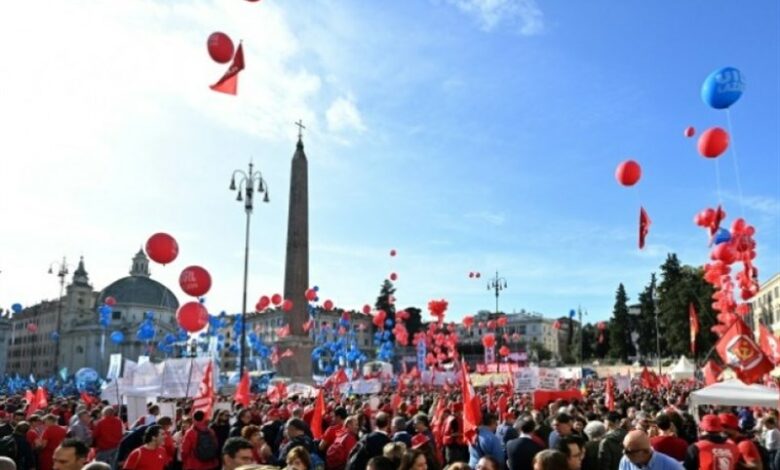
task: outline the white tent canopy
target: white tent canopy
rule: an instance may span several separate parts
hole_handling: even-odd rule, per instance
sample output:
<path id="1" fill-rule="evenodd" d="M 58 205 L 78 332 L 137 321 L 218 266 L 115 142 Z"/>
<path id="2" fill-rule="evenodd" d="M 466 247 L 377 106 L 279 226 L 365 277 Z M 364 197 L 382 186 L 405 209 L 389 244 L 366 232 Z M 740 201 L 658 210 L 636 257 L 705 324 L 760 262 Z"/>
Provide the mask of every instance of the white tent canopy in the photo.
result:
<path id="1" fill-rule="evenodd" d="M 772 408 L 777 408 L 780 401 L 780 393 L 778 390 L 757 384 L 747 385 L 736 379 L 717 383 L 691 393 L 689 401 L 694 416 L 698 416 L 695 412 L 696 408 L 701 405 L 732 406 L 754 406 Z"/>
<path id="2" fill-rule="evenodd" d="M 668 375 L 674 380 L 684 380 L 689 379 L 694 377 L 695 368 L 693 363 L 684 356 L 681 356 L 679 360 L 669 372 Z"/>

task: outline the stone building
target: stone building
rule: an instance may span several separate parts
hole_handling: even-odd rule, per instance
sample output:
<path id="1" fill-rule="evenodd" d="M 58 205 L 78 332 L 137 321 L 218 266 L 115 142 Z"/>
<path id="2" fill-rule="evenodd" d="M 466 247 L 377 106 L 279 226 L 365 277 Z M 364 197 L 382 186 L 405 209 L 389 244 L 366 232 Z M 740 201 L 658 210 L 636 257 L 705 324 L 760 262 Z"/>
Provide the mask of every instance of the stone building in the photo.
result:
<path id="1" fill-rule="evenodd" d="M 747 322 L 754 327 L 754 330 L 757 334 L 759 330 L 759 323 L 763 323 L 777 336 L 780 332 L 780 273 L 777 273 L 761 285 L 759 291 L 749 302 L 752 309 Z"/>
<path id="2" fill-rule="evenodd" d="M 121 353 L 124 357 L 134 360 L 140 355 L 148 355 L 155 359 L 162 359 L 153 346 L 168 333 L 174 333 L 177 329 L 175 314 L 179 304 L 175 295 L 166 287 L 150 277 L 149 261 L 142 250 L 134 256 L 129 275 L 110 284 L 99 292 L 93 290 L 82 258 L 62 299 L 43 302 L 24 309 L 20 314 L 13 316 L 11 334 L 9 340 L 8 372 L 41 376 L 51 375 L 66 367 L 71 374 L 83 367 L 91 367 L 103 376 L 108 368 L 110 353 Z M 153 313 L 156 335 L 154 340 L 147 343 L 136 340 L 136 333 L 147 311 Z M 106 328 L 101 327 L 97 310 L 109 296 L 117 301 L 113 307 L 110 325 Z M 55 334 L 58 312 L 61 316 L 60 354 L 55 362 Z M 117 346 L 109 340 L 113 331 L 122 331 L 125 341 Z"/>

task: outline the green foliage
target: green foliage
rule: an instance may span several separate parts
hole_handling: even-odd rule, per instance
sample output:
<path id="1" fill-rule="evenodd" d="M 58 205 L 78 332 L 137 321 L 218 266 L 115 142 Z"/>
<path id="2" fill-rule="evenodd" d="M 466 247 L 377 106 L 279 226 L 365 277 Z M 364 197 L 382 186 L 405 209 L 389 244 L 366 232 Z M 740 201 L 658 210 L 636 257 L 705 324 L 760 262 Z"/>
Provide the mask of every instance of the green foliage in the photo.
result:
<path id="1" fill-rule="evenodd" d="M 609 332 L 610 339 L 609 356 L 627 363 L 629 362 L 628 357 L 632 354 L 633 348 L 631 342 L 629 324 L 628 299 L 622 282 L 617 289 L 615 304 L 613 311 L 613 317 L 610 326 Z"/>
<path id="2" fill-rule="evenodd" d="M 656 335 L 656 303 L 654 299 L 657 283 L 655 273 L 652 272 L 650 282 L 639 296 L 640 313 L 638 319 L 638 330 L 639 334 L 638 343 L 640 355 L 646 358 L 656 355 L 657 350 Z"/>

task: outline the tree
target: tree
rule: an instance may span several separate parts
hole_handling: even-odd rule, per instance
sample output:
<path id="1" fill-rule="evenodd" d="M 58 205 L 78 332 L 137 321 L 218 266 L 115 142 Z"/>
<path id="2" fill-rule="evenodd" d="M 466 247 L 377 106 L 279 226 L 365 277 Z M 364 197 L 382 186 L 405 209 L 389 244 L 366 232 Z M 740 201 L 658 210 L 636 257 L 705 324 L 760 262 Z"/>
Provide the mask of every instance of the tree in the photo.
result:
<path id="1" fill-rule="evenodd" d="M 535 339 L 530 343 L 529 348 L 529 355 L 533 357 L 538 361 L 543 361 L 548 360 L 552 358 L 552 353 L 544 347 L 542 343 L 535 340 Z"/>
<path id="2" fill-rule="evenodd" d="M 652 273 L 650 282 L 639 296 L 640 313 L 638 319 L 638 330 L 639 334 L 638 343 L 640 351 L 638 352 L 644 357 L 649 357 L 656 354 L 657 347 L 656 338 L 656 313 L 657 305 L 655 299 L 656 286 L 657 282 L 655 273 Z"/>
<path id="3" fill-rule="evenodd" d="M 421 316 L 421 309 L 414 307 L 408 307 L 404 309 L 409 315 L 409 319 L 405 323 L 406 327 L 410 340 L 416 333 L 424 330 L 424 327 Z"/>
<path id="4" fill-rule="evenodd" d="M 375 308 L 377 311 L 382 310 L 386 312 L 386 319 L 395 322 L 395 307 L 391 301 L 391 297 L 395 293 L 395 289 L 393 283 L 386 279 L 381 287 L 380 293 L 375 303 Z"/>
<path id="5" fill-rule="evenodd" d="M 700 325 L 700 332 L 697 338 L 697 355 L 704 357 L 717 339 L 711 332 L 710 328 L 715 322 L 715 317 L 711 304 L 713 289 L 703 278 L 703 272 L 701 268 L 681 264 L 675 254 L 669 254 L 665 262 L 661 267 L 663 279 L 658 286 L 658 297 L 659 319 L 662 337 L 665 341 L 665 353 L 672 356 L 691 355 L 690 336 L 689 305 L 693 304 L 697 311 Z"/>
<path id="6" fill-rule="evenodd" d="M 598 324 L 596 328 L 594 347 L 594 356 L 599 359 L 604 359 L 608 354 L 610 347 L 610 327 L 611 321 L 607 322 L 604 322 L 606 328 L 602 331 L 598 331 Z"/>
<path id="7" fill-rule="evenodd" d="M 588 361 L 594 358 L 598 333 L 595 326 L 587 322 L 575 335 L 568 355 L 572 359 L 578 362 L 580 361 L 580 350 L 582 353 L 582 362 Z"/>
<path id="8" fill-rule="evenodd" d="M 610 325 L 610 344 L 609 355 L 614 358 L 622 360 L 625 364 L 629 362 L 628 358 L 633 348 L 631 342 L 629 324 L 628 299 L 622 282 L 617 289 L 612 321 Z"/>

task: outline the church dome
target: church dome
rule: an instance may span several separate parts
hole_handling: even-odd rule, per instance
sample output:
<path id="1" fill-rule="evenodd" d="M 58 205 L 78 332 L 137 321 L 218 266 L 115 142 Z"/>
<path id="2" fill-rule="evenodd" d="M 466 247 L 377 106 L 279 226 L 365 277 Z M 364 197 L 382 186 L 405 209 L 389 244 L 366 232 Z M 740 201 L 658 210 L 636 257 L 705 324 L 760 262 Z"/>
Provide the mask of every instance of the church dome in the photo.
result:
<path id="1" fill-rule="evenodd" d="M 135 255 L 129 276 L 120 279 L 107 286 L 98 296 L 97 305 L 103 304 L 108 296 L 113 297 L 118 305 L 136 304 L 156 308 L 162 308 L 175 311 L 179 308 L 179 303 L 175 295 L 164 285 L 150 278 L 148 259 L 142 250 Z"/>

